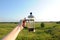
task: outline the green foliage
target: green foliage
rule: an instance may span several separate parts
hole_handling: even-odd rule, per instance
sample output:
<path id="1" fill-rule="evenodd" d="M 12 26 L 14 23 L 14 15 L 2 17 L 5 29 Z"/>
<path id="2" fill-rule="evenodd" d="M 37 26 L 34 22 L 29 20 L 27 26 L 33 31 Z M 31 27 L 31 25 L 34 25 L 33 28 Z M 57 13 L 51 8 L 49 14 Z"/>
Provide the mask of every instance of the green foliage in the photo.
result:
<path id="1" fill-rule="evenodd" d="M 60 20 L 59 22 L 55 22 L 58 24 L 60 24 Z"/>
<path id="2" fill-rule="evenodd" d="M 45 22 L 44 24 L 44 28 L 43 29 L 39 28 L 41 27 L 41 23 L 40 22 L 36 22 L 35 24 L 35 28 L 36 32 L 29 32 L 27 28 L 22 30 L 19 34 L 17 38 L 15 39 L 18 40 L 60 40 L 60 24 L 58 24 L 51 22 L 53 23 L 49 22 L 51 23 Z M 17 26 L 17 23 L 5 23 L 7 24 L 3 23 L 0 23 L 0 39 L 6 35 L 11 31 Z"/>
<path id="3" fill-rule="evenodd" d="M 42 21 L 41 26 L 41 28 L 44 28 L 44 23 Z"/>

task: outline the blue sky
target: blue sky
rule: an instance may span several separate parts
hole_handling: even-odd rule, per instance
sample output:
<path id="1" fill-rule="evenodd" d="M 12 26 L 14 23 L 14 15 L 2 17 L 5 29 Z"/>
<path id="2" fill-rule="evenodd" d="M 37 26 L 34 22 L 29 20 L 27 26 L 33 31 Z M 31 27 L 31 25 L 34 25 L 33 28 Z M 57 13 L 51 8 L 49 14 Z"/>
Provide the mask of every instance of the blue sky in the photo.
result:
<path id="1" fill-rule="evenodd" d="M 35 17 L 35 20 L 38 21 L 60 21 L 60 14 L 59 16 L 60 12 L 60 0 L 0 0 L 0 22 L 12 22 L 10 21 L 14 22 L 15 21 L 19 21 L 20 19 L 24 19 L 23 18 L 28 16 L 31 11 Z"/>

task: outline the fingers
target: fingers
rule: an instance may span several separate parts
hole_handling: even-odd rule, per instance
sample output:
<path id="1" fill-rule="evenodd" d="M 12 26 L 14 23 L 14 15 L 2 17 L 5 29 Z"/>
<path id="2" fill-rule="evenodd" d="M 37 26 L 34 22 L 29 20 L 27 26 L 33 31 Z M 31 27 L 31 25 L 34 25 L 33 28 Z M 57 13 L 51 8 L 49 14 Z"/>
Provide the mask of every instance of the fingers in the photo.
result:
<path id="1" fill-rule="evenodd" d="M 21 26 L 25 27 L 26 25 L 26 19 L 23 20 L 23 25 Z"/>
<path id="2" fill-rule="evenodd" d="M 22 21 L 21 19 L 18 25 L 24 27 L 26 26 L 26 19 L 25 17 Z"/>
<path id="3" fill-rule="evenodd" d="M 23 22 L 23 20 L 20 20 L 18 24 L 20 26 L 22 26 Z"/>

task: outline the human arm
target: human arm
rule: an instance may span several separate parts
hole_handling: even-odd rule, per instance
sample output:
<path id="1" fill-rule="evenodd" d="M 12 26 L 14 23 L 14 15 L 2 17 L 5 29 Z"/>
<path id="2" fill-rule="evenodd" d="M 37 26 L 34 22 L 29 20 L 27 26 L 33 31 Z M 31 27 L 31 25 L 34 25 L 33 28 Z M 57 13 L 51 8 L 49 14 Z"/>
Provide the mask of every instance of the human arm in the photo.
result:
<path id="1" fill-rule="evenodd" d="M 4 38 L 1 39 L 4 40 L 15 40 L 19 33 L 23 28 L 22 24 L 23 24 L 22 20 L 20 20 L 19 25 L 18 23 L 18 27 L 17 25 L 9 34 L 8 32 L 8 36 L 7 34 Z"/>

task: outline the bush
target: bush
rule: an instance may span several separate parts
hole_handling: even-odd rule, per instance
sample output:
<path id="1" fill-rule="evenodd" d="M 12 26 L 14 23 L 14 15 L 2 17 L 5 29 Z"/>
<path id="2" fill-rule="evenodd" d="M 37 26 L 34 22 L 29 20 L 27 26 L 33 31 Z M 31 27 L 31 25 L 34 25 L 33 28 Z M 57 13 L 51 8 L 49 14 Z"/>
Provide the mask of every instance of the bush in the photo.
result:
<path id="1" fill-rule="evenodd" d="M 60 24 L 60 20 L 59 22 L 55 22 L 58 24 Z"/>
<path id="2" fill-rule="evenodd" d="M 41 23 L 41 28 L 44 28 L 44 23 Z"/>

